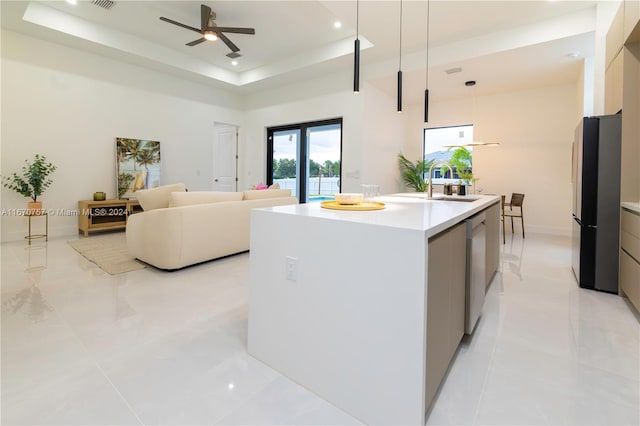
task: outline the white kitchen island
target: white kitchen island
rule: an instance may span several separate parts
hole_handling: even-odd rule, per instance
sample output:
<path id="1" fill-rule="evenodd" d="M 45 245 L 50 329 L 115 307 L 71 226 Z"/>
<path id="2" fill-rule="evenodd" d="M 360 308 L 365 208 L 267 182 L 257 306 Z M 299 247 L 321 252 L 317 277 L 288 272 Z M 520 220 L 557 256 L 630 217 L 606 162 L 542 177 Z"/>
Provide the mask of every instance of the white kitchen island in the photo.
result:
<path id="1" fill-rule="evenodd" d="M 426 200 L 423 194 L 398 194 L 376 198 L 386 204 L 386 209 L 377 211 L 340 211 L 324 209 L 317 203 L 252 210 L 251 234 L 248 349 L 250 354 L 363 422 L 370 424 L 423 424 L 426 410 L 441 378 L 431 379 L 431 391 L 427 392 L 429 377 L 427 354 L 428 330 L 438 330 L 440 325 L 427 326 L 427 294 L 439 294 L 429 290 L 429 244 L 451 229 L 460 230 L 465 219 L 499 205 L 499 196 L 472 196 L 473 202 Z M 441 269 L 464 272 L 464 246 L 462 255 L 439 263 Z M 429 306 L 447 313 L 450 300 L 430 300 Z M 440 283 L 446 292 L 447 283 Z M 439 331 L 430 331 L 434 338 Z M 498 251 L 498 238 L 494 238 L 496 247 Z M 441 328 L 450 326 L 444 321 Z"/>

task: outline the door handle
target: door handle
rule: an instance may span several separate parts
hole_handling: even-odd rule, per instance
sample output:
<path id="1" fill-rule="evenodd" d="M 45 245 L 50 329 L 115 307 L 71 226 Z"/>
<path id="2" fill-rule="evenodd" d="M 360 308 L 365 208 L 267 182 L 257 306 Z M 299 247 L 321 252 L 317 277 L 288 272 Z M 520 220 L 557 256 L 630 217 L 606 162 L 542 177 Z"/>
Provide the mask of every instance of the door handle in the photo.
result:
<path id="1" fill-rule="evenodd" d="M 214 182 L 218 182 L 218 179 L 214 179 Z"/>

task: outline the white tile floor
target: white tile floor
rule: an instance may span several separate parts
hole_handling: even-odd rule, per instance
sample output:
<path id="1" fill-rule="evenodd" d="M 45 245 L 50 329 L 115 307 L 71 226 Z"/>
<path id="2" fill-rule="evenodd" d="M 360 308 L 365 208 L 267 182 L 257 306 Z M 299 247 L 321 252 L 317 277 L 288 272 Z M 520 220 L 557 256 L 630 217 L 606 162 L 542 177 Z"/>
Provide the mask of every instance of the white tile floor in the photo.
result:
<path id="1" fill-rule="evenodd" d="M 246 354 L 247 321 L 248 253 L 169 273 L 147 269 L 111 277 L 79 255 L 61 238 L 27 247 L 24 242 L 3 244 L 1 253 L 2 305 L 2 425 L 55 424 L 59 425 L 126 424 L 360 424 L 355 419 Z M 617 296 L 579 289 L 571 276 L 569 238 L 529 235 L 525 241 L 509 234 L 503 249 L 501 270 L 491 285 L 483 314 L 473 337 L 464 340 L 428 417 L 427 424 L 640 424 L 640 323 L 625 301 Z"/>

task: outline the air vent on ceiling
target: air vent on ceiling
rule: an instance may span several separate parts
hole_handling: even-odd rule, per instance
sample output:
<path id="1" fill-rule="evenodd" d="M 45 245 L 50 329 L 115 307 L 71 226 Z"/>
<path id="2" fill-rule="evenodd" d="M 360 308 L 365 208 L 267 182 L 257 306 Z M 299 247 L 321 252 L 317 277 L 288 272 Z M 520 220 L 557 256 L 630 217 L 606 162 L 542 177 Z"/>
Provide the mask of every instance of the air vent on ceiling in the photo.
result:
<path id="1" fill-rule="evenodd" d="M 112 8 L 114 6 L 115 2 L 116 1 L 108 0 L 91 0 L 91 4 L 101 7 L 108 10 Z"/>
<path id="2" fill-rule="evenodd" d="M 227 54 L 226 55 L 226 56 L 232 59 L 235 59 L 242 56 L 240 53 L 235 52 L 231 52 Z"/>

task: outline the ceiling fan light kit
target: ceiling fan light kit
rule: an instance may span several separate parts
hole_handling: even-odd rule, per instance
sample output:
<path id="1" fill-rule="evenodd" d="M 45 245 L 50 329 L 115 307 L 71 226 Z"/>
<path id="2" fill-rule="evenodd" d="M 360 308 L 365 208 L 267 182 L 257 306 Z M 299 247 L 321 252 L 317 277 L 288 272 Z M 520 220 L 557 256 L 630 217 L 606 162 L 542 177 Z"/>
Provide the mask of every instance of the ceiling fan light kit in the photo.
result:
<path id="1" fill-rule="evenodd" d="M 229 49 L 234 53 L 240 51 L 239 47 L 232 42 L 224 33 L 246 34 L 251 35 L 255 34 L 255 28 L 225 27 L 218 27 L 215 21 L 216 14 L 211 8 L 205 5 L 201 5 L 201 24 L 200 29 L 181 23 L 165 17 L 160 17 L 161 20 L 189 30 L 200 33 L 202 37 L 185 45 L 192 47 L 206 41 L 214 41 L 218 39 L 222 40 Z"/>
<path id="2" fill-rule="evenodd" d="M 215 33 L 216 32 L 210 31 L 205 31 L 204 34 L 204 38 L 209 41 L 214 41 L 218 39 L 218 38 Z"/>

